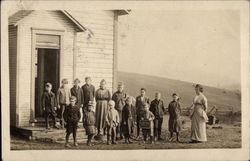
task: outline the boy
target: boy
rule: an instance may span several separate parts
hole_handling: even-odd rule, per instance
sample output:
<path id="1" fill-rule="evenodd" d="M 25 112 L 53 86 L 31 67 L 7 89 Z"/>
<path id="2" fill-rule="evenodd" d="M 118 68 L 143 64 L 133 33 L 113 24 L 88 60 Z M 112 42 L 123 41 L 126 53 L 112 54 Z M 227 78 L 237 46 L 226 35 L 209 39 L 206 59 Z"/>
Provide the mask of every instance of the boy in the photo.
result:
<path id="1" fill-rule="evenodd" d="M 121 124 L 124 136 L 125 136 L 125 143 L 130 144 L 133 142 L 130 139 L 132 133 L 133 133 L 135 114 L 135 109 L 133 105 L 132 104 L 132 99 L 131 97 L 127 97 L 126 101 L 126 105 L 123 107 L 122 114 L 122 124 Z"/>
<path id="2" fill-rule="evenodd" d="M 149 123 L 148 125 L 150 126 L 144 127 L 142 125 L 142 129 L 144 140 L 143 142 L 145 143 L 147 141 L 147 137 L 150 136 L 151 145 L 152 144 L 154 143 L 153 136 L 154 135 L 153 132 L 154 128 L 153 121 L 155 118 L 152 112 L 150 111 L 149 110 L 149 106 L 148 104 L 144 104 L 144 111 L 142 113 L 141 117 L 141 121 L 148 121 Z"/>
<path id="3" fill-rule="evenodd" d="M 111 134 L 112 144 L 117 144 L 116 139 L 116 128 L 119 123 L 119 115 L 117 111 L 114 107 L 115 106 L 115 102 L 112 100 L 111 99 L 108 103 L 108 108 L 109 108 L 107 112 L 106 118 L 107 132 L 108 130 L 107 137 L 107 145 L 110 145 L 110 136 Z"/>
<path id="4" fill-rule="evenodd" d="M 155 117 L 154 122 L 154 134 L 155 140 L 162 140 L 161 135 L 162 126 L 163 120 L 164 111 L 165 111 L 164 105 L 162 100 L 161 99 L 161 93 L 157 92 L 155 95 L 155 99 L 151 102 L 150 108 L 149 110 L 153 113 Z"/>
<path id="5" fill-rule="evenodd" d="M 91 83 L 91 79 L 90 77 L 86 77 L 85 80 L 85 84 L 80 88 L 82 88 L 83 96 L 82 95 L 83 101 L 83 114 L 85 110 L 87 110 L 88 105 L 89 101 L 93 102 L 94 101 L 95 93 L 95 88 Z"/>
<path id="6" fill-rule="evenodd" d="M 86 112 L 83 117 L 83 127 L 84 127 L 86 131 L 86 135 L 88 136 L 87 144 L 88 146 L 92 146 L 93 144 L 92 145 L 91 141 L 96 132 L 94 131 L 96 130 L 95 123 L 95 114 L 93 110 L 94 107 L 92 102 L 89 102 L 87 111 Z"/>
<path id="7" fill-rule="evenodd" d="M 179 142 L 180 142 L 179 137 L 179 133 L 181 130 L 181 122 L 180 118 L 181 114 L 181 110 L 180 105 L 178 99 L 179 101 L 179 98 L 177 94 L 175 93 L 173 93 L 172 96 L 173 97 L 173 101 L 170 102 L 168 107 L 169 117 L 169 128 L 170 136 L 169 140 L 172 141 L 173 139 L 173 133 L 176 132 L 177 140 Z"/>
<path id="8" fill-rule="evenodd" d="M 120 120 L 119 119 L 119 124 L 116 131 L 118 136 L 120 136 L 120 139 L 123 139 L 122 131 L 121 130 L 122 116 L 122 112 L 123 108 L 125 105 L 125 100 L 127 96 L 128 95 L 124 92 L 123 88 L 124 90 L 124 85 L 121 83 L 119 83 L 118 86 L 117 91 L 113 94 L 112 99 L 115 103 L 115 108 L 118 112 Z"/>
<path id="9" fill-rule="evenodd" d="M 137 139 L 139 139 L 140 133 L 140 128 L 139 124 L 141 116 L 142 111 L 143 113 L 144 108 L 144 104 L 149 104 L 150 102 L 149 98 L 146 95 L 146 90 L 145 88 L 141 88 L 140 92 L 141 92 L 140 96 L 136 97 L 136 110 L 137 120 L 136 118 L 137 126 Z"/>
<path id="10" fill-rule="evenodd" d="M 50 83 L 46 83 L 45 86 L 45 91 L 42 96 L 42 105 L 41 105 L 43 109 L 45 118 L 46 126 L 47 129 L 50 129 L 49 122 L 49 116 L 52 116 L 53 124 L 54 122 L 53 127 L 56 127 L 56 110 L 55 112 L 57 105 L 57 103 L 55 94 L 51 91 L 52 89 L 52 84 Z"/>
<path id="11" fill-rule="evenodd" d="M 66 79 L 62 79 L 62 86 L 58 89 L 57 94 L 57 103 L 58 101 L 59 114 L 61 126 L 63 128 L 65 127 L 65 123 L 63 118 L 64 110 L 65 112 L 65 107 L 69 105 L 70 104 L 70 100 L 71 94 L 69 88 L 67 87 L 68 83 L 68 80 Z"/>
<path id="12" fill-rule="evenodd" d="M 76 101 L 76 97 L 72 96 L 70 98 L 70 105 L 68 106 L 67 107 L 63 115 L 64 119 L 66 123 L 66 140 L 65 147 L 70 147 L 69 143 L 68 142 L 70 134 L 73 133 L 74 145 L 74 146 L 78 146 L 76 138 L 77 129 L 79 120 L 80 120 L 81 116 L 79 108 L 75 105 Z"/>
<path id="13" fill-rule="evenodd" d="M 83 106 L 83 103 L 84 101 L 82 97 L 83 97 L 83 94 L 82 89 L 79 85 L 80 81 L 77 77 L 74 81 L 74 85 L 71 89 L 70 92 L 71 90 L 71 95 L 76 97 L 76 105 L 80 108 L 84 107 Z"/>

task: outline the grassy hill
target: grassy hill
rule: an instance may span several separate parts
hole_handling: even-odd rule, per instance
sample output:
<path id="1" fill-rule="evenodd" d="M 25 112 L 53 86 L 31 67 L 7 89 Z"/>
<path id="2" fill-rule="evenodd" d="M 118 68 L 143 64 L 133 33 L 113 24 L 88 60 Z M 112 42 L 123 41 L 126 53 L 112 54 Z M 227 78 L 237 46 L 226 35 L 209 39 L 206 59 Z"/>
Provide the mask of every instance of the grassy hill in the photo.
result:
<path id="1" fill-rule="evenodd" d="M 195 94 L 194 88 L 192 83 L 183 81 L 175 80 L 159 77 L 145 75 L 137 74 L 122 72 L 118 72 L 118 82 L 124 82 L 126 92 L 131 95 L 135 97 L 139 95 L 141 86 L 147 88 L 147 94 L 152 101 L 154 98 L 154 94 L 157 90 L 162 93 L 162 98 L 166 107 L 172 99 L 171 94 L 175 92 L 179 94 L 181 98 L 182 109 L 183 108 L 189 107 Z M 238 92 L 215 88 L 213 87 L 204 86 L 204 94 L 208 100 L 208 104 L 210 108 L 215 105 L 221 111 L 228 110 L 241 111 L 241 102 L 240 93 Z"/>

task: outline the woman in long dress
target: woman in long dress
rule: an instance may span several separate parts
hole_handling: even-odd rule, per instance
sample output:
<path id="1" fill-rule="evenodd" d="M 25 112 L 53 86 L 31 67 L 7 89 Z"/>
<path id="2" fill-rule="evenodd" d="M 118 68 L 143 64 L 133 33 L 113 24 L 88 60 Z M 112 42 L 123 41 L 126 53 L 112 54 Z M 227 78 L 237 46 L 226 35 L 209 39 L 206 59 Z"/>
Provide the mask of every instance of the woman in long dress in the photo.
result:
<path id="1" fill-rule="evenodd" d="M 106 82 L 103 78 L 100 83 L 100 87 L 96 92 L 96 97 L 95 95 L 96 101 L 96 112 L 95 110 L 96 116 L 96 125 L 98 133 L 96 134 L 100 135 L 104 134 L 105 122 L 105 120 L 107 112 L 108 106 L 108 102 L 111 98 L 111 94 L 109 90 L 107 89 L 106 88 Z"/>
<path id="2" fill-rule="evenodd" d="M 203 92 L 203 88 L 201 85 L 197 84 L 195 87 L 196 96 L 194 98 L 193 103 L 191 107 L 192 110 L 191 115 L 191 121 L 192 119 L 191 128 L 191 143 L 205 142 L 207 141 L 206 130 L 206 123 L 208 120 L 207 114 L 206 114 L 208 106 L 207 102 L 207 98 L 204 96 Z"/>

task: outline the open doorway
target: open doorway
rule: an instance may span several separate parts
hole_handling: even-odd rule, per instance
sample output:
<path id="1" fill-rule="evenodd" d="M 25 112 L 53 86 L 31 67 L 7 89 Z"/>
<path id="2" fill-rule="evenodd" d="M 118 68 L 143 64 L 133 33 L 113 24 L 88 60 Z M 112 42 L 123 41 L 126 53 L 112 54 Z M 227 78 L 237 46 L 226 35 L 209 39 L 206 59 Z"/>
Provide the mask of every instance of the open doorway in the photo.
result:
<path id="1" fill-rule="evenodd" d="M 44 92 L 45 84 L 49 81 L 52 85 L 52 90 L 56 95 L 57 90 L 59 86 L 59 49 L 58 49 L 37 48 L 36 47 L 36 51 L 35 60 L 36 60 L 35 67 L 36 67 L 35 72 L 36 72 L 35 77 L 35 117 L 41 117 L 43 113 L 43 111 L 41 105 L 41 101 L 42 93 Z"/>

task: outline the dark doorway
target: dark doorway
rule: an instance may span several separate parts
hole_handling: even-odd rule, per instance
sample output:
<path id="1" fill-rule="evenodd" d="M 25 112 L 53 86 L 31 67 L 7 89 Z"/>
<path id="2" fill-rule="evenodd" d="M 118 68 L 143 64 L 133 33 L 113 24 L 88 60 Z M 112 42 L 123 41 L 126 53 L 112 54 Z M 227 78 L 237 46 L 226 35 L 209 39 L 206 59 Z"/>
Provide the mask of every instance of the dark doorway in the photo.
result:
<path id="1" fill-rule="evenodd" d="M 41 117 L 43 113 L 43 111 L 41 105 L 41 100 L 42 94 L 44 91 L 46 82 L 50 82 L 52 85 L 52 90 L 56 95 L 57 90 L 59 86 L 59 49 L 58 49 L 36 48 L 36 67 L 35 72 L 36 70 L 35 79 L 35 117 Z"/>

